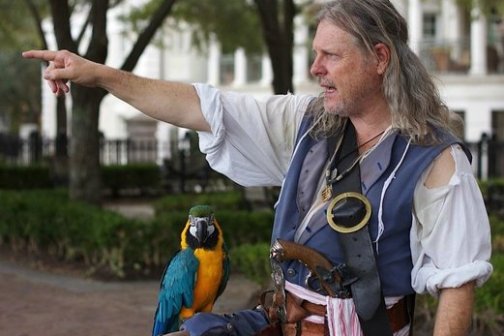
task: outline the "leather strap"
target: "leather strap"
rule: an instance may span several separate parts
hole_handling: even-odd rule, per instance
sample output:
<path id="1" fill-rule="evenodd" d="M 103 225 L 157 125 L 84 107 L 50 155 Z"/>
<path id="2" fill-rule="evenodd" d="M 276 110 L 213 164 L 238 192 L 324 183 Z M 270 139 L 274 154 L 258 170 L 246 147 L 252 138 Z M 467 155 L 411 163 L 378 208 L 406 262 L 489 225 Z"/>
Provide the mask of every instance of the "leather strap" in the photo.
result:
<path id="1" fill-rule="evenodd" d="M 356 309 L 364 335 L 392 335 L 387 316 L 374 254 L 367 224 L 364 227 L 354 233 L 339 234 L 340 241 L 346 260 L 346 264 L 350 267 L 352 274 L 359 279 L 351 284 L 351 290 Z M 343 140 L 335 161 L 337 170 L 342 172 L 348 169 L 358 157 L 355 129 L 349 120 L 346 126 Z M 356 164 L 348 174 L 332 185 L 333 196 L 343 192 L 353 192 L 362 193 L 359 164 Z"/>

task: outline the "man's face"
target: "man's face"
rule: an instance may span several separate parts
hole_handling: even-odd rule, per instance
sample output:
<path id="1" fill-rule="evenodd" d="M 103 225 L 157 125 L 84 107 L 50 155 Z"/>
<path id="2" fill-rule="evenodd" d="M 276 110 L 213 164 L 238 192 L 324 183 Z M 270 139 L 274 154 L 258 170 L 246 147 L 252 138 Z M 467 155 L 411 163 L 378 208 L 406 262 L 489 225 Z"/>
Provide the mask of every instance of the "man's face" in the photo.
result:
<path id="1" fill-rule="evenodd" d="M 353 36 L 326 20 L 322 20 L 318 26 L 313 43 L 313 50 L 315 54 L 315 58 L 310 70 L 313 76 L 318 77 L 320 85 L 324 91 L 324 105 L 326 112 L 343 116 L 351 116 L 364 112 L 367 104 L 372 101 L 375 96 L 381 93 L 381 80 L 376 70 L 376 60 L 372 56 L 360 49 Z"/>

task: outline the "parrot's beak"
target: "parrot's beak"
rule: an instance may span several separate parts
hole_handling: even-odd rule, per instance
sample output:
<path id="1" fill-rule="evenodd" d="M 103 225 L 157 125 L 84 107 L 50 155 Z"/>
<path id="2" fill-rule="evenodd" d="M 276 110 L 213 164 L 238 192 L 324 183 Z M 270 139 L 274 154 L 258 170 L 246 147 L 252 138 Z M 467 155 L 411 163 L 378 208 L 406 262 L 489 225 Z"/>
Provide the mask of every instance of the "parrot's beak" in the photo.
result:
<path id="1" fill-rule="evenodd" d="M 200 244 L 204 243 L 208 237 L 208 224 L 207 220 L 201 218 L 197 220 L 196 227 L 196 238 Z"/>

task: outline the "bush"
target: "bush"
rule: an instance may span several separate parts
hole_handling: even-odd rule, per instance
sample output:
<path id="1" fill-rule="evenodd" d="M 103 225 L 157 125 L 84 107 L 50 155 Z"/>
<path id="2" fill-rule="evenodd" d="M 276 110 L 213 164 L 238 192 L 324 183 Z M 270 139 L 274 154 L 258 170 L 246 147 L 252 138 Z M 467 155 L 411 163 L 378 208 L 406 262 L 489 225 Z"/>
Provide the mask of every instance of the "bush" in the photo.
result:
<path id="1" fill-rule="evenodd" d="M 264 287 L 270 280 L 271 269 L 269 259 L 269 255 L 270 243 L 259 243 L 257 244 L 244 244 L 235 248 L 230 251 L 230 258 L 234 269 L 244 274 L 248 278 L 258 283 Z"/>
<path id="2" fill-rule="evenodd" d="M 156 214 L 161 216 L 172 213 L 174 211 L 188 211 L 193 206 L 199 204 L 204 204 L 212 206 L 215 210 L 217 212 L 233 210 L 244 210 L 248 209 L 247 203 L 244 199 L 241 191 L 235 190 L 237 191 L 204 193 L 200 194 L 181 194 L 165 196 L 154 203 Z"/>
<path id="3" fill-rule="evenodd" d="M 127 219 L 113 212 L 104 210 L 88 205 L 69 201 L 65 191 L 45 191 L 0 192 L 0 242 L 19 252 L 28 253 L 35 256 L 47 254 L 56 259 L 68 262 L 78 262 L 88 267 L 89 272 L 108 276 L 123 277 L 129 272 L 141 274 L 148 274 L 164 266 L 163 264 L 178 247 L 178 241 L 171 232 L 166 230 L 164 225 L 155 221 L 148 223 Z M 159 243 L 164 237 L 168 237 L 163 243 Z"/>
<path id="4" fill-rule="evenodd" d="M 504 253 L 497 253 L 492 257 L 491 262 L 494 267 L 494 271 L 490 279 L 482 287 L 477 289 L 475 303 L 474 326 L 480 333 L 478 334 L 500 335 L 504 335 L 504 294 L 502 290 L 504 287 Z"/>
<path id="5" fill-rule="evenodd" d="M 113 196 L 118 196 L 122 192 L 140 194 L 154 193 L 156 194 L 160 191 L 162 179 L 160 168 L 154 164 L 130 164 L 128 165 L 117 165 L 105 166 L 101 167 L 103 188 L 106 190 L 110 190 Z"/>
<path id="6" fill-rule="evenodd" d="M 231 248 L 247 243 L 269 242 L 270 240 L 273 223 L 274 215 L 271 210 L 256 211 L 249 211 L 240 191 L 233 191 L 229 192 L 220 192 L 204 194 L 184 194 L 167 196 L 155 202 L 155 210 L 157 221 L 163 221 L 172 231 L 181 230 L 181 225 L 186 221 L 189 209 L 193 206 L 199 204 L 205 204 L 210 205 L 214 208 L 217 221 L 221 224 L 223 231 L 226 244 Z"/>
<path id="7" fill-rule="evenodd" d="M 101 167 L 103 189 L 110 191 L 113 196 L 117 196 L 122 193 L 133 193 L 138 194 L 159 193 L 162 185 L 161 169 L 156 164 L 131 164 L 129 165 L 119 165 L 105 166 Z M 12 190 L 31 189 L 47 189 L 53 187 L 53 181 L 51 176 L 51 172 L 48 166 L 10 166 L 0 165 L 0 189 Z"/>
<path id="8" fill-rule="evenodd" d="M 504 178 L 495 178 L 484 181 L 479 181 L 479 185 L 488 211 L 496 214 L 502 217 L 504 216 L 504 211 L 503 213 L 504 205 Z"/>
<path id="9" fill-rule="evenodd" d="M 10 189 L 14 190 L 19 189 L 40 189 L 52 187 L 52 181 L 50 175 L 49 168 L 46 166 L 6 166 L 0 165 L 0 189 Z"/>
<path id="10" fill-rule="evenodd" d="M 35 191 L 0 191 L 0 242 L 16 251 L 37 256 L 47 254 L 61 261 L 83 263 L 90 273 L 117 277 L 148 276 L 158 275 L 174 253 L 180 246 L 180 234 L 187 220 L 188 208 L 164 212 L 149 221 L 143 221 L 127 219 L 113 212 L 69 200 L 65 191 L 39 190 Z M 272 212 L 219 211 L 216 215 L 222 225 L 227 245 L 231 248 L 246 243 L 269 242 L 273 216 Z"/>

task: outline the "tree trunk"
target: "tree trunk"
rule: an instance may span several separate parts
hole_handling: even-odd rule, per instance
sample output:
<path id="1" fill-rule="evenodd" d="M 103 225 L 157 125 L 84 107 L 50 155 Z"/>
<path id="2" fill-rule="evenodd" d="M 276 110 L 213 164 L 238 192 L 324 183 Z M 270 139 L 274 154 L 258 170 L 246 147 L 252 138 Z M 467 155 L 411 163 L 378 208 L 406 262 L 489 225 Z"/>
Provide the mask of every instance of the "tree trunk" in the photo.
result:
<path id="1" fill-rule="evenodd" d="M 62 95 L 57 97 L 56 108 L 56 124 L 55 155 L 53 159 L 52 171 L 53 179 L 53 183 L 57 186 L 68 186 L 69 175 L 68 166 L 68 143 L 67 120 L 66 96 Z"/>
<path id="2" fill-rule="evenodd" d="M 69 170 L 69 192 L 72 199 L 98 205 L 101 201 L 101 174 L 99 158 L 100 150 L 98 125 L 100 104 L 107 93 L 101 89 L 87 88 L 72 84 L 72 108 Z M 85 25 L 91 24 L 92 28 L 91 39 L 84 57 L 95 62 L 104 64 L 107 56 L 108 41 L 106 28 L 107 24 L 107 14 L 111 0 L 92 0 L 92 7 Z M 139 36 L 130 54 L 121 68 L 128 71 L 132 70 L 143 52 L 164 20 L 170 13 L 175 0 L 163 0 L 159 4 L 146 27 Z M 51 11 L 58 48 L 65 49 L 78 53 L 77 43 L 80 39 L 74 40 L 71 33 L 70 15 L 72 11 L 68 0 L 50 0 Z"/>
<path id="3" fill-rule="evenodd" d="M 76 85 L 73 85 L 72 90 L 73 105 L 71 123 L 72 135 L 70 143 L 70 181 L 69 190 L 71 198 L 92 204 L 99 205 L 101 201 L 101 182 L 99 156 L 99 134 L 98 130 L 99 110 L 100 104 L 104 96 L 103 90 L 94 88 L 88 88 Z"/>
<path id="4" fill-rule="evenodd" d="M 279 11 L 279 4 L 278 0 L 255 0 L 261 21 L 263 32 L 272 66 L 273 74 L 273 89 L 275 94 L 284 94 L 289 92 L 293 93 L 294 89 L 292 81 L 293 73 L 293 22 L 296 11 L 293 0 L 280 0 L 283 9 Z"/>

